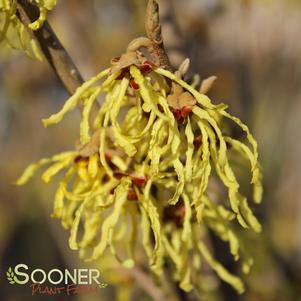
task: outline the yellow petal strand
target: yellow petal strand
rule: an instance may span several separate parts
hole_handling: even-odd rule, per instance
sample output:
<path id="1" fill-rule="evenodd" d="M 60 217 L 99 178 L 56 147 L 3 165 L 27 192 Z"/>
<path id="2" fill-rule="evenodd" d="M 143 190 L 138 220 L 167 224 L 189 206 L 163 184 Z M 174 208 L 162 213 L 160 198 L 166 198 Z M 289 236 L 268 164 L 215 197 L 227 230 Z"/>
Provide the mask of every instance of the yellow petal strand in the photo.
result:
<path id="1" fill-rule="evenodd" d="M 126 77 L 124 77 L 121 82 L 119 92 L 117 98 L 113 100 L 113 103 L 111 111 L 111 117 L 112 123 L 116 130 L 120 132 L 121 130 L 120 126 L 117 119 L 119 115 L 120 110 L 122 106 L 122 101 L 123 103 L 124 99 L 127 89 L 129 85 L 129 79 Z"/>
<path id="2" fill-rule="evenodd" d="M 122 244 L 123 248 L 121 249 L 127 249 L 123 246 L 127 243 L 127 247 L 129 247 L 129 242 L 130 238 L 128 239 L 127 230 L 128 232 L 128 228 L 127 221 L 128 223 L 127 214 L 124 210 L 119 218 L 119 230 L 116 226 L 110 233 L 108 243 L 112 254 L 121 265 L 126 268 L 132 268 L 134 265 L 134 260 L 131 258 L 124 259 L 119 255 L 115 246 L 115 242 L 121 241 L 124 243 Z"/>
<path id="3" fill-rule="evenodd" d="M 175 276 L 177 280 L 181 283 L 179 284 L 182 289 L 187 292 L 191 291 L 193 287 L 191 283 L 191 269 L 189 265 L 189 261 L 187 244 L 184 243 L 184 246 L 181 242 L 181 235 L 180 231 L 172 231 L 172 243 L 168 240 L 166 236 L 163 236 L 163 242 L 167 253 L 170 257 L 173 262 L 174 262 L 176 271 Z"/>
<path id="4" fill-rule="evenodd" d="M 229 223 L 231 221 L 233 214 L 232 214 L 222 206 L 218 206 L 208 199 L 210 198 L 204 196 L 203 199 L 206 206 L 206 210 L 204 210 L 204 214 L 209 227 L 223 240 L 228 242 L 230 247 L 230 253 L 234 256 L 235 260 L 239 260 L 239 242 L 237 237 L 234 232 L 233 232 Z"/>
<path id="5" fill-rule="evenodd" d="M 1 28 L 0 35 L 0 43 L 5 39 L 7 32 L 9 28 L 10 22 L 10 12 L 8 11 L 4 13 L 5 17 L 3 27 Z M 1 5 L 0 7 L 1 9 Z"/>
<path id="6" fill-rule="evenodd" d="M 75 214 L 75 217 L 70 231 L 69 246 L 72 250 L 78 250 L 78 246 L 77 239 L 78 230 L 81 219 L 82 214 L 85 207 L 89 200 L 88 198 L 84 201 L 83 201 L 79 208 L 77 210 Z"/>
<path id="7" fill-rule="evenodd" d="M 214 119 L 209 115 L 207 111 L 200 108 L 201 107 L 194 106 L 192 110 L 193 113 L 201 119 L 199 120 L 206 120 L 213 128 L 215 132 L 217 137 L 218 137 L 220 146 L 219 145 L 218 157 L 219 163 L 222 167 L 225 163 L 226 159 L 226 155 L 227 147 L 221 131 L 218 125 Z"/>
<path id="8" fill-rule="evenodd" d="M 124 266 L 128 267 L 126 268 L 133 267 L 135 264 L 135 259 L 134 257 L 137 246 L 136 240 L 138 233 L 138 224 L 137 222 L 139 214 L 136 206 L 132 206 L 129 208 L 130 214 L 132 227 L 131 232 L 131 234 L 129 238 L 128 247 L 129 258 L 125 261 L 124 262 Z"/>
<path id="9" fill-rule="evenodd" d="M 5 11 L 9 10 L 11 6 L 10 4 L 10 0 L 0 0 L 0 11 Z"/>
<path id="10" fill-rule="evenodd" d="M 151 180 L 150 182 L 149 180 L 145 188 L 144 197 L 141 203 L 142 207 L 145 211 L 147 214 L 150 221 L 151 229 L 152 230 L 155 242 L 154 251 L 153 249 L 152 259 L 150 264 L 153 271 L 158 274 L 162 273 L 163 255 L 162 243 L 161 238 L 161 226 L 160 219 L 157 208 L 156 207 L 153 202 L 149 197 L 150 193 L 150 189 L 152 184 Z"/>
<path id="11" fill-rule="evenodd" d="M 188 196 L 186 195 L 188 194 L 183 194 L 183 199 L 184 203 L 185 213 L 183 225 L 182 239 L 185 244 L 187 244 L 188 247 L 190 247 L 192 240 L 191 241 L 192 233 L 191 225 L 192 211 L 190 201 Z"/>
<path id="12" fill-rule="evenodd" d="M 205 95 L 200 93 L 184 81 L 178 78 L 177 76 L 170 72 L 170 71 L 159 68 L 155 69 L 156 74 L 157 73 L 172 80 L 177 83 L 192 94 L 198 102 L 200 104 L 204 107 L 211 109 L 217 108 L 216 107 L 216 106 L 212 104 L 209 98 Z M 221 105 L 224 107 L 225 107 L 223 104 Z"/>
<path id="13" fill-rule="evenodd" d="M 42 2 L 44 7 L 48 10 L 51 10 L 56 6 L 57 0 L 43 0 L 43 2 Z"/>
<path id="14" fill-rule="evenodd" d="M 111 69 L 106 69 L 94 77 L 87 81 L 80 87 L 76 90 L 76 91 L 65 103 L 62 109 L 57 113 L 52 115 L 48 118 L 42 120 L 45 127 L 47 127 L 51 125 L 59 123 L 63 118 L 65 114 L 74 109 L 82 96 L 90 87 L 105 76 L 109 74 L 110 70 Z"/>
<path id="15" fill-rule="evenodd" d="M 81 163 L 77 164 L 77 170 L 79 178 L 84 182 L 89 183 L 90 181 L 90 175 L 89 175 L 86 162 L 79 162 Z"/>
<path id="16" fill-rule="evenodd" d="M 151 161 L 151 169 L 154 174 L 157 174 L 159 171 L 159 164 L 161 153 L 161 147 L 159 139 L 160 131 L 163 132 L 161 129 L 163 125 L 163 121 L 162 119 L 158 119 L 154 124 L 150 136 L 151 134 L 151 140 L 149 146 L 149 150 L 148 155 Z"/>
<path id="17" fill-rule="evenodd" d="M 217 261 L 213 258 L 208 249 L 202 242 L 198 242 L 197 246 L 202 255 L 205 259 L 207 262 L 218 275 L 220 278 L 232 286 L 238 293 L 242 294 L 244 291 L 244 285 L 240 278 L 237 277 L 232 274 L 227 270 Z"/>
<path id="18" fill-rule="evenodd" d="M 23 185 L 27 183 L 33 176 L 38 169 L 44 165 L 48 164 L 48 163 L 52 162 L 51 158 L 40 159 L 37 163 L 34 163 L 30 165 L 26 168 L 21 176 L 15 183 L 17 185 Z"/>
<path id="19" fill-rule="evenodd" d="M 73 161 L 75 157 L 76 156 L 72 155 L 68 158 L 64 160 L 58 162 L 49 167 L 43 174 L 41 178 L 46 183 L 50 182 L 50 181 L 52 178 L 54 176 L 63 169 L 67 167 Z"/>
<path id="20" fill-rule="evenodd" d="M 126 171 L 128 169 L 128 165 L 121 157 L 117 156 L 114 155 L 111 160 L 112 163 L 122 171 Z"/>
<path id="21" fill-rule="evenodd" d="M 216 139 L 215 134 L 211 127 L 205 124 L 204 125 L 206 128 L 210 141 L 211 152 L 211 156 L 217 173 L 223 183 L 228 189 L 228 195 L 232 210 L 237 214 L 237 218 L 240 223 L 244 228 L 248 228 L 248 227 L 240 213 L 239 208 L 240 203 L 242 198 L 239 192 L 239 185 L 231 168 L 229 165 L 226 155 L 222 165 L 218 157 L 218 152 L 216 148 Z"/>
<path id="22" fill-rule="evenodd" d="M 37 162 L 30 165 L 26 168 L 21 176 L 15 183 L 17 185 L 23 185 L 29 181 L 33 176 L 38 169 L 43 166 L 51 162 L 54 162 L 63 160 L 68 158 L 75 154 L 77 152 L 62 152 L 64 153 L 57 154 L 50 158 L 46 158 L 42 159 Z"/>
<path id="23" fill-rule="evenodd" d="M 105 129 L 102 129 L 100 132 L 100 145 L 99 149 L 100 161 L 106 172 L 109 176 L 113 177 L 113 173 L 112 170 L 109 165 L 107 161 L 105 156 L 106 146 L 105 140 L 106 138 L 106 134 Z"/>
<path id="24" fill-rule="evenodd" d="M 151 228 L 147 212 L 146 211 L 142 205 L 141 208 L 141 220 L 142 238 L 142 243 L 145 251 L 149 259 L 150 264 L 151 263 L 152 257 L 152 253 L 151 240 L 150 242 L 151 236 Z"/>
<path id="25" fill-rule="evenodd" d="M 184 189 L 185 181 L 185 174 L 184 176 L 185 171 L 183 165 L 179 159 L 176 159 L 173 165 L 175 170 L 177 174 L 178 180 L 175 193 L 171 200 L 168 202 L 172 205 L 175 205 L 178 201 Z"/>
<path id="26" fill-rule="evenodd" d="M 244 197 L 240 204 L 240 209 L 243 216 L 250 226 L 254 231 L 259 233 L 262 229 L 261 225 L 257 219 L 248 205 L 246 197 L 245 199 Z"/>
<path id="27" fill-rule="evenodd" d="M 134 156 L 137 151 L 136 147 L 131 143 L 130 139 L 129 139 L 121 133 L 121 129 L 119 124 L 117 120 L 121 106 L 125 96 L 129 83 L 129 79 L 125 77 L 124 77 L 122 81 L 121 81 L 119 93 L 118 97 L 114 100 L 114 104 L 112 107 L 110 114 L 111 114 L 112 126 L 113 131 L 115 140 L 115 144 L 123 148 L 123 149 L 127 154 L 127 155 L 131 157 Z"/>
<path id="28" fill-rule="evenodd" d="M 160 96 L 154 91 L 154 90 L 150 83 L 146 81 L 139 69 L 135 66 L 131 66 L 130 68 L 130 72 L 133 77 L 139 86 L 139 92 L 146 105 L 153 111 L 157 114 L 156 115 L 164 120 L 167 120 L 167 117 L 159 111 L 157 105 L 159 101 L 158 97 Z"/>
<path id="29" fill-rule="evenodd" d="M 89 134 L 90 128 L 89 119 L 91 110 L 94 103 L 98 94 L 100 93 L 101 89 L 102 88 L 98 87 L 87 100 L 85 104 L 84 103 L 84 108 L 82 114 L 82 119 L 80 125 L 80 141 L 82 145 L 83 145 L 89 142 L 91 138 L 90 133 Z"/>
<path id="30" fill-rule="evenodd" d="M 254 193 L 253 195 L 254 201 L 259 204 L 262 198 L 263 189 L 262 184 L 262 177 L 261 168 L 257 160 L 257 156 L 252 153 L 248 146 L 237 140 L 226 136 L 225 140 L 232 145 L 233 148 L 249 160 L 251 165 L 252 178 L 251 182 L 254 186 Z"/>
<path id="31" fill-rule="evenodd" d="M 202 137 L 201 135 L 202 142 L 201 149 L 202 153 L 201 162 L 199 157 L 196 157 L 195 160 L 197 162 L 192 162 L 195 167 L 194 175 L 196 183 L 198 183 L 198 188 L 197 193 L 193 196 L 194 198 L 193 202 L 195 205 L 197 212 L 197 219 L 200 224 L 202 217 L 202 197 L 207 189 L 209 178 L 211 171 L 210 157 L 209 142 L 209 138 L 205 127 L 201 121 L 196 121 L 201 131 Z"/>
<path id="32" fill-rule="evenodd" d="M 89 215 L 88 213 L 84 222 L 84 231 L 82 239 L 79 243 L 79 247 L 82 249 L 83 248 L 89 248 L 89 246 L 93 245 L 93 242 L 96 238 L 98 234 L 99 229 L 101 226 L 102 212 L 104 211 L 98 210 L 96 211 L 98 212 L 89 212 Z M 82 257 L 86 259 L 86 256 Z"/>
<path id="33" fill-rule="evenodd" d="M 65 183 L 60 183 L 58 188 L 55 194 L 54 201 L 54 207 L 53 212 L 51 216 L 54 218 L 61 218 L 64 206 L 64 199 L 65 195 L 64 194 L 64 190 L 63 185 L 64 187 Z"/>
<path id="34" fill-rule="evenodd" d="M 193 290 L 194 286 L 191 282 L 191 269 L 190 267 L 186 267 L 184 270 L 183 274 L 181 278 L 180 285 L 179 283 L 180 288 L 186 292 L 189 292 Z"/>
<path id="35" fill-rule="evenodd" d="M 191 125 L 190 119 L 188 117 L 188 121 L 185 129 L 185 133 L 187 140 L 186 162 L 185 169 L 185 173 L 186 181 L 190 182 L 192 178 L 192 168 L 193 170 L 192 162 L 192 158 L 194 151 L 194 136 Z"/>
<path id="36" fill-rule="evenodd" d="M 32 23 L 28 25 L 29 28 L 33 30 L 38 30 L 44 22 L 46 20 L 47 14 L 47 9 L 43 7 L 40 7 L 40 14 L 38 19 Z"/>
<path id="37" fill-rule="evenodd" d="M 131 182 L 129 178 L 123 178 L 121 182 L 118 186 L 115 191 L 115 198 L 113 211 L 111 213 L 106 219 L 103 223 L 102 227 L 102 231 L 101 239 L 97 246 L 95 248 L 93 252 L 92 259 L 95 260 L 101 256 L 105 250 L 107 246 L 110 241 L 111 232 L 118 222 L 121 211 L 123 206 L 127 200 L 128 191 L 129 185 L 130 187 Z"/>
<path id="38" fill-rule="evenodd" d="M 67 172 L 63 180 L 59 183 L 59 187 L 55 195 L 54 202 L 52 217 L 55 218 L 61 218 L 63 214 L 64 206 L 64 204 L 65 192 L 69 181 L 73 175 L 75 170 L 74 167 L 71 167 Z"/>
<path id="39" fill-rule="evenodd" d="M 30 45 L 34 56 L 37 60 L 42 61 L 43 61 L 44 55 L 40 48 L 40 47 L 36 40 L 32 38 L 30 41 Z"/>
<path id="40" fill-rule="evenodd" d="M 89 159 L 88 168 L 88 172 L 91 177 L 94 178 L 96 177 L 99 169 L 98 164 L 99 157 L 97 153 L 92 155 L 91 155 Z"/>
<path id="41" fill-rule="evenodd" d="M 231 115 L 225 111 L 221 109 L 220 113 L 224 116 L 228 118 L 234 122 L 246 133 L 248 141 L 252 146 L 253 147 L 254 161 L 257 162 L 258 158 L 258 147 L 257 142 L 253 136 L 250 132 L 248 127 L 239 119 Z"/>
<path id="42" fill-rule="evenodd" d="M 120 88 L 120 81 L 116 81 L 112 83 L 111 84 L 111 89 L 107 91 L 107 93 L 105 97 L 105 101 L 102 104 L 95 119 L 94 118 L 93 127 L 96 129 L 100 128 L 99 127 L 103 126 L 103 124 L 106 113 L 110 112 L 114 103 L 114 101 L 118 96 Z M 103 83 L 102 88 L 104 85 Z"/>
<path id="43" fill-rule="evenodd" d="M 162 238 L 164 245 L 164 247 L 167 253 L 171 259 L 174 263 L 178 272 L 182 264 L 182 259 L 181 257 L 176 251 L 170 242 L 165 235 Z"/>

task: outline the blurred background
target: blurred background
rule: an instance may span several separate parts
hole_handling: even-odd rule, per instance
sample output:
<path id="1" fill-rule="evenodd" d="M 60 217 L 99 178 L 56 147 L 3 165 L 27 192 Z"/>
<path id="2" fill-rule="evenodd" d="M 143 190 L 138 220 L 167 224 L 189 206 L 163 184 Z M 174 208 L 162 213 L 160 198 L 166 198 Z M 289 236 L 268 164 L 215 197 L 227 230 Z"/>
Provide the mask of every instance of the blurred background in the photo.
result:
<path id="1" fill-rule="evenodd" d="M 248 292 L 238 297 L 227 287 L 221 284 L 203 300 L 218 301 L 301 301 L 301 84 L 301 42 L 300 38 L 301 18 L 301 2 L 290 0 L 160 0 L 164 40 L 173 65 L 177 66 L 186 56 L 191 59 L 191 74 L 198 73 L 202 79 L 214 74 L 219 78 L 210 94 L 215 103 L 224 102 L 230 104 L 230 111 L 248 124 L 259 142 L 260 158 L 263 166 L 265 191 L 262 205 L 256 209 L 264 228 L 263 234 L 249 247 L 256 260 L 251 274 L 245 277 Z M 36 176 L 26 187 L 17 187 L 12 184 L 28 164 L 46 156 L 72 149 L 78 137 L 79 112 L 73 112 L 59 125 L 44 129 L 40 120 L 59 109 L 68 96 L 46 62 L 34 61 L 18 51 L 9 50 L 2 44 L 0 48 L 0 252 L 0 300 L 10 301 L 19 300 L 123 300 L 122 294 L 112 284 L 99 294 L 67 297 L 32 296 L 28 288 L 16 288 L 6 284 L 5 272 L 9 266 L 25 263 L 32 267 L 46 268 L 53 267 L 69 268 L 84 267 L 76 252 L 71 251 L 68 246 L 68 234 L 57 221 L 50 218 L 55 184 L 46 186 Z M 111 59 L 123 53 L 128 43 L 135 37 L 144 35 L 144 17 L 146 1 L 138 0 L 71 0 L 58 2 L 58 6 L 49 16 L 49 21 L 75 62 L 85 79 L 108 66 Z M 151 300 L 131 277 L 121 275 L 121 281 L 134 288 L 132 292 L 133 300 Z"/>

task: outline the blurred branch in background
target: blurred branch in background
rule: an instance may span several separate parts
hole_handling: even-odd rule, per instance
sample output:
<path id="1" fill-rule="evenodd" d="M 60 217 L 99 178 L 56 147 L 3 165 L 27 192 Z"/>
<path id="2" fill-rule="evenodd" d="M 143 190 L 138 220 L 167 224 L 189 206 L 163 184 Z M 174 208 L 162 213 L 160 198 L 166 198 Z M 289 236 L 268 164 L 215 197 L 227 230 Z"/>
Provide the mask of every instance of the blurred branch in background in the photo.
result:
<path id="1" fill-rule="evenodd" d="M 177 70 L 181 63 L 185 60 L 186 56 L 187 49 L 185 49 L 185 43 L 181 31 L 177 22 L 177 18 L 176 13 L 174 7 L 174 1 L 170 0 L 159 0 L 160 10 L 160 16 L 162 27 L 162 34 L 164 38 L 165 47 L 168 53 L 169 59 L 174 70 Z"/>

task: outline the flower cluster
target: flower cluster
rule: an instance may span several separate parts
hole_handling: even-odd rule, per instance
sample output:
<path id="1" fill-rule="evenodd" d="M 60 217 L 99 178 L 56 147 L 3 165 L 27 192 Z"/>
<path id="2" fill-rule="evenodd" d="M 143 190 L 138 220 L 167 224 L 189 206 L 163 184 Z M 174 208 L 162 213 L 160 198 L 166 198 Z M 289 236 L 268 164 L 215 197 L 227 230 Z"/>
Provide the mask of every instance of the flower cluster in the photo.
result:
<path id="1" fill-rule="evenodd" d="M 249 271 L 252 260 L 244 255 L 236 230 L 237 225 L 259 232 L 261 227 L 240 190 L 234 167 L 235 159 L 240 158 L 249 163 L 254 202 L 259 203 L 262 195 L 261 172 L 258 161 L 257 144 L 247 126 L 226 111 L 226 104 L 213 104 L 208 97 L 183 80 L 179 72 L 175 74 L 157 67 L 140 52 L 130 50 L 120 57 L 112 60 L 112 66 L 84 83 L 66 102 L 61 110 L 43 121 L 46 127 L 60 122 L 66 114 L 81 103 L 83 108 L 80 130 L 81 145 L 76 151 L 60 154 L 32 165 L 27 168 L 17 183 L 24 184 L 42 165 L 51 164 L 41 177 L 46 183 L 60 170 L 65 169 L 65 175 L 56 192 L 53 216 L 61 219 L 64 226 L 70 229 L 70 248 L 79 249 L 82 257 L 87 260 L 96 260 L 106 252 L 113 254 L 122 265 L 129 268 L 135 264 L 136 249 L 144 248 L 150 269 L 158 276 L 162 275 L 164 262 L 170 262 L 174 272 L 173 276 L 183 290 L 188 291 L 199 284 L 197 280 L 205 260 L 215 271 L 219 277 L 230 284 L 239 292 L 243 292 L 244 286 L 240 278 L 227 271 L 212 255 L 206 239 L 209 229 L 229 244 L 229 249 L 235 260 L 241 259 L 244 273 Z M 239 127 L 246 138 L 244 142 L 226 135 L 222 125 L 228 121 Z M 90 113 L 98 97 L 103 97 L 104 101 L 93 120 Z M 223 185 L 228 194 L 219 196 L 211 187 L 216 181 Z"/>
<path id="2" fill-rule="evenodd" d="M 17 0 L 0 0 L 0 42 L 5 41 L 11 48 L 16 49 L 22 49 L 31 57 L 41 60 L 42 56 L 39 47 L 34 39 L 30 35 L 27 31 L 26 27 L 19 19 L 17 15 Z M 42 25 L 46 19 L 48 11 L 52 10 L 56 4 L 56 0 L 36 0 L 35 4 L 39 9 L 39 18 L 27 26 L 30 30 L 38 30 Z"/>

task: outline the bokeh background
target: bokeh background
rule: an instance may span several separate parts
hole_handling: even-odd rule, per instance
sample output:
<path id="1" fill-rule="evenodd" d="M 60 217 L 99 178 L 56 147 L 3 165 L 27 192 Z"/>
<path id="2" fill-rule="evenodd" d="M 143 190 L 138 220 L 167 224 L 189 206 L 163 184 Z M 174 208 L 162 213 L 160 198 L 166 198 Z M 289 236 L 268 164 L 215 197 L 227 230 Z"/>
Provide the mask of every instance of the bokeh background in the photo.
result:
<path id="1" fill-rule="evenodd" d="M 227 287 L 218 284 L 216 291 L 203 299 L 217 301 L 301 301 L 301 81 L 301 2 L 296 0 L 160 0 L 164 39 L 172 62 L 176 67 L 186 56 L 191 59 L 191 74 L 198 73 L 202 79 L 214 74 L 219 78 L 210 94 L 214 102 L 225 102 L 230 104 L 232 113 L 240 117 L 249 124 L 259 143 L 260 156 L 263 167 L 265 192 L 263 203 L 256 211 L 264 226 L 264 232 L 249 247 L 256 260 L 251 274 L 245 278 L 248 289 L 244 295 L 238 297 Z M 12 184 L 28 163 L 43 157 L 72 148 L 77 140 L 79 113 L 74 111 L 59 125 L 44 129 L 40 120 L 59 109 L 68 96 L 46 63 L 32 60 L 20 52 L 8 50 L 2 43 L 0 47 L 0 300 L 6 301 L 23 300 L 117 300 L 118 292 L 114 286 L 104 289 L 101 294 L 67 297 L 31 296 L 30 289 L 12 287 L 6 284 L 5 273 L 8 267 L 22 262 L 34 267 L 47 268 L 52 267 L 73 268 L 86 266 L 68 246 L 68 233 L 62 229 L 58 221 L 51 219 L 54 185 L 44 185 L 37 177 L 24 187 L 17 187 Z M 144 16 L 146 0 L 70 0 L 58 2 L 58 6 L 49 16 L 49 21 L 86 79 L 107 66 L 112 58 L 121 54 L 131 39 L 144 34 Z M 127 275 L 123 276 L 134 288 L 132 300 L 152 300 Z"/>

